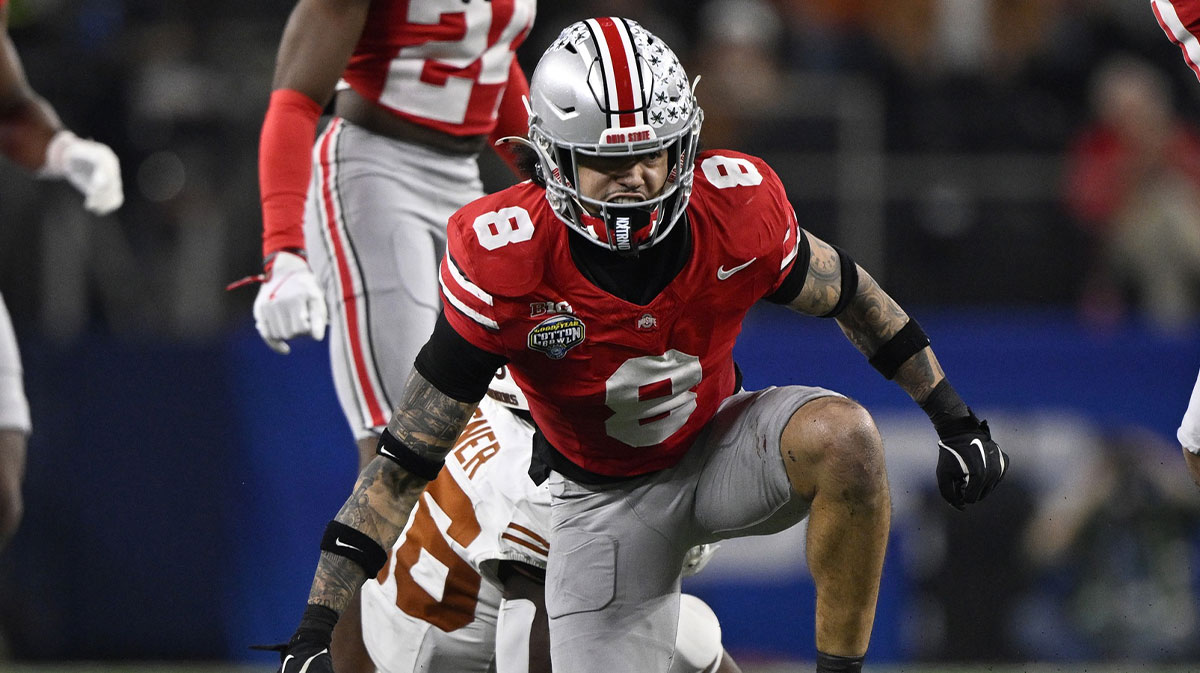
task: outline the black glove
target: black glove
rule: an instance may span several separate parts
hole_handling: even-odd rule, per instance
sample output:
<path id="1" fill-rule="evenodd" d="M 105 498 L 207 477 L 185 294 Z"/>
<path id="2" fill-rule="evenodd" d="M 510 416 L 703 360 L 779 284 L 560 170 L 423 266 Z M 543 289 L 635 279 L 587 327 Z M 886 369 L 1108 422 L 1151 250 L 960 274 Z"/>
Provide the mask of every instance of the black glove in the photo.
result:
<path id="1" fill-rule="evenodd" d="M 281 644 L 252 646 L 251 649 L 276 651 L 280 653 L 281 663 L 277 673 L 334 673 L 329 648 L 333 627 L 338 617 L 337 613 L 327 607 L 316 605 L 308 605 L 297 630 L 288 642 Z"/>
<path id="2" fill-rule="evenodd" d="M 968 409 L 969 416 L 934 423 L 939 436 L 939 457 L 936 472 L 941 495 L 950 504 L 960 510 L 965 509 L 965 504 L 980 501 L 1000 483 L 1008 467 L 1008 457 L 992 439 L 986 421 L 981 421 Z"/>

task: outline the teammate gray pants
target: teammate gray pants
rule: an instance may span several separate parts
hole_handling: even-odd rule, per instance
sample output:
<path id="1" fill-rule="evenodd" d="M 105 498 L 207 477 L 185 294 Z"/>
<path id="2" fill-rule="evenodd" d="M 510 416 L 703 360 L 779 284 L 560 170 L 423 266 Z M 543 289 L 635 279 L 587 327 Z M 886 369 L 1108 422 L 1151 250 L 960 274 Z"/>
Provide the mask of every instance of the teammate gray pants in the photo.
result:
<path id="1" fill-rule="evenodd" d="M 330 353 L 336 392 L 357 440 L 379 433 L 386 424 L 411 371 L 415 356 L 431 334 L 439 309 L 438 268 L 445 251 L 446 222 L 463 205 L 483 195 L 476 156 L 453 156 L 416 144 L 390 139 L 367 131 L 336 117 L 318 139 L 313 152 L 313 178 L 307 198 L 304 227 L 310 263 L 325 291 L 330 317 Z"/>

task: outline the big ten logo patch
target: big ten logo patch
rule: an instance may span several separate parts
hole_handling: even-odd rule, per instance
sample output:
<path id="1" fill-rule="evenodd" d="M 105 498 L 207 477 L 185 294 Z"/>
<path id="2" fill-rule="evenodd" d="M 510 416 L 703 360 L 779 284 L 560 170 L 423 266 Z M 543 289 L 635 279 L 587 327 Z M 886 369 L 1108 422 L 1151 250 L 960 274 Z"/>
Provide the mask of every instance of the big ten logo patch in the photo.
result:
<path id="1" fill-rule="evenodd" d="M 530 302 L 530 317 L 536 317 L 544 315 L 569 314 L 574 314 L 573 309 L 569 303 L 565 301 L 546 301 L 542 302 Z"/>

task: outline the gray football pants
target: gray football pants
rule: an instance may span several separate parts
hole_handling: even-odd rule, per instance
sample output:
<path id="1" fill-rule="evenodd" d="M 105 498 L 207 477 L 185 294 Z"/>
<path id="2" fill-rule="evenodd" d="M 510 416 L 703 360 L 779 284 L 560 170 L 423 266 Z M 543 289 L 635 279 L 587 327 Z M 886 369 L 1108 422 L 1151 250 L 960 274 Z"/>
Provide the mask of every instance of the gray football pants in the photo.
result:
<path id="1" fill-rule="evenodd" d="M 446 222 L 463 205 L 483 195 L 476 157 L 447 155 L 425 147 L 376 135 L 336 117 L 319 137 L 313 151 L 313 177 L 306 202 L 305 233 L 311 265 L 325 291 L 330 318 L 329 343 L 333 374 L 338 397 L 356 439 L 372 436 L 385 427 L 411 371 L 414 359 L 431 333 L 439 310 L 438 267 L 445 252 Z"/>
<path id="2" fill-rule="evenodd" d="M 777 532 L 804 520 L 810 503 L 793 494 L 780 452 L 781 433 L 794 412 L 809 400 L 838 394 L 822 388 L 790 386 L 736 394 L 725 402 L 680 463 L 669 469 L 615 485 L 587 486 L 552 472 L 550 479 L 552 532 L 547 572 L 546 600 L 550 623 L 553 668 L 574 673 L 665 673 L 670 666 L 678 620 L 681 563 L 687 550 L 695 545 L 728 538 Z"/>

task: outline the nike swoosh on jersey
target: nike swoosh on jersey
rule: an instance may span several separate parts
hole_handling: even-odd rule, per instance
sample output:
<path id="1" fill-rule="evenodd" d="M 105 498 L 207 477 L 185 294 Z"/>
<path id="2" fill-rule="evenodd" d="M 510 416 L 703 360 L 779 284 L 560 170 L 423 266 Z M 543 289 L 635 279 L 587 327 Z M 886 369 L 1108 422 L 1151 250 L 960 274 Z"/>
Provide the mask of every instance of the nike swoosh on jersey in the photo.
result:
<path id="1" fill-rule="evenodd" d="M 727 270 L 721 265 L 716 272 L 718 280 L 722 281 L 727 279 L 736 273 L 744 269 L 757 260 L 757 256 L 742 264 Z"/>

